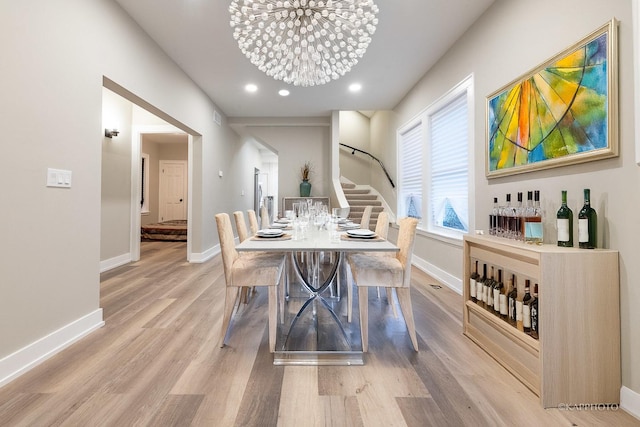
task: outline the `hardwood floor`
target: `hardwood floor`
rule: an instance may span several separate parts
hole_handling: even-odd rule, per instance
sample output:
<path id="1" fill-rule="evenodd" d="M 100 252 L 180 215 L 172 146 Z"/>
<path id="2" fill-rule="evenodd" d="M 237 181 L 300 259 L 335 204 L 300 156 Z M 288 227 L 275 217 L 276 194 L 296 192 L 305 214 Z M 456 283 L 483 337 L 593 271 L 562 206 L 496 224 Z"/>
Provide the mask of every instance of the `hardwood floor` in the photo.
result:
<path id="1" fill-rule="evenodd" d="M 385 297 L 377 299 L 373 288 L 369 299 L 370 339 L 364 366 L 273 366 L 273 356 L 268 350 L 266 288 L 259 288 L 255 297 L 234 316 L 228 347 L 218 348 L 224 293 L 224 279 L 219 256 L 204 264 L 187 264 L 185 243 L 143 242 L 141 261 L 102 274 L 101 303 L 107 325 L 0 389 L 0 426 L 325 426 L 634 426 L 640 422 L 621 410 L 575 410 L 542 409 L 536 396 L 461 333 L 461 297 L 418 270 L 413 269 L 412 293 L 420 353 L 414 352 L 402 319 L 395 319 Z"/>

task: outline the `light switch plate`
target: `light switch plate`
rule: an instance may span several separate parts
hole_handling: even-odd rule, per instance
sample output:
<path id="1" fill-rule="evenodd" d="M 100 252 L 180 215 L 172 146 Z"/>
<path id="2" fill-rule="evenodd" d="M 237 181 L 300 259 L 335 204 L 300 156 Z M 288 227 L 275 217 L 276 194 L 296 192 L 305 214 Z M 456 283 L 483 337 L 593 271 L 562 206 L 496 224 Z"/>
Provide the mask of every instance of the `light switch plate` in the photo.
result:
<path id="1" fill-rule="evenodd" d="M 72 179 L 72 171 L 59 169 L 47 168 L 47 187 L 71 188 Z"/>

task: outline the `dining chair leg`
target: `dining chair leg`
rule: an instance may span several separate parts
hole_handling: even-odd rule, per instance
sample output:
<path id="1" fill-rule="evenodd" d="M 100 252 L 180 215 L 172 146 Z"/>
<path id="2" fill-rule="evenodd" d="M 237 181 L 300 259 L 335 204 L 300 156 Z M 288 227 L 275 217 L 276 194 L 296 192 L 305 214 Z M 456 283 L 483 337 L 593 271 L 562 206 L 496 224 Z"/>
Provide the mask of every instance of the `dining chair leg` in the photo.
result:
<path id="1" fill-rule="evenodd" d="M 248 298 L 249 292 L 249 288 L 247 287 L 242 287 L 240 291 L 240 299 L 242 303 L 247 304 L 248 302 L 249 296 Z"/>
<path id="2" fill-rule="evenodd" d="M 396 292 L 398 299 L 402 312 L 409 334 L 412 343 L 415 351 L 418 351 L 418 347 L 415 327 L 415 323 L 413 313 L 411 300 L 410 295 L 410 288 L 406 288 L 396 288 Z"/>
<path id="3" fill-rule="evenodd" d="M 346 261 L 344 252 L 332 252 L 332 256 L 337 257 L 337 260 L 338 266 L 336 270 L 337 284 L 337 294 L 338 300 L 341 300 L 342 295 L 341 282 L 342 284 L 341 278 L 342 272 L 345 270 L 347 262 Z"/>
<path id="4" fill-rule="evenodd" d="M 388 303 L 391 306 L 393 314 L 396 319 L 398 318 L 398 314 L 396 306 L 394 303 L 393 298 L 393 288 L 387 286 L 386 291 L 386 292 Z"/>
<path id="5" fill-rule="evenodd" d="M 269 317 L 268 321 L 269 335 L 269 344 L 270 352 L 273 353 L 275 352 L 276 337 L 277 333 L 278 301 L 278 287 L 274 286 L 268 286 L 268 307 Z"/>
<path id="6" fill-rule="evenodd" d="M 368 287 L 358 287 L 358 294 L 359 304 L 361 337 L 363 353 L 368 351 Z"/>
<path id="7" fill-rule="evenodd" d="M 285 266 L 287 273 L 287 277 L 285 297 L 288 300 L 290 296 L 290 289 L 291 283 L 289 279 L 291 277 L 296 277 L 294 269 L 295 269 L 295 261 L 294 257 L 296 256 L 295 252 L 290 252 L 288 258 L 287 256 Z"/>
<path id="8" fill-rule="evenodd" d="M 289 281 L 288 276 L 288 272 L 286 268 L 286 263 L 285 267 L 282 271 L 280 281 L 278 285 L 278 289 L 279 305 L 278 303 L 279 311 L 280 323 L 284 325 L 284 319 L 285 297 L 286 291 L 288 288 L 288 283 Z"/>
<path id="9" fill-rule="evenodd" d="M 348 323 L 351 323 L 352 319 L 353 292 L 353 285 L 354 287 L 353 278 L 348 263 L 345 263 L 345 275 L 347 283 L 347 319 Z"/>
<path id="10" fill-rule="evenodd" d="M 226 289 L 224 305 L 223 318 L 220 343 L 220 348 L 224 347 L 225 343 L 225 339 L 230 322 L 232 316 L 239 291 L 238 287 L 227 286 Z"/>

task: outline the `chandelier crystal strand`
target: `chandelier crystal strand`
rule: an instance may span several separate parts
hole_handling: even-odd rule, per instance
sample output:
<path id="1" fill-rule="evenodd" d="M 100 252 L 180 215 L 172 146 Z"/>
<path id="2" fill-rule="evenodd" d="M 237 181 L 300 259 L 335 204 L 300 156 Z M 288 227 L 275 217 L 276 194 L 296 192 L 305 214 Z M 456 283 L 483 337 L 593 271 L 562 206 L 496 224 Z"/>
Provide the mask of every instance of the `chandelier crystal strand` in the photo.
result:
<path id="1" fill-rule="evenodd" d="M 230 24 L 233 29 L 233 36 L 243 54 L 262 71 L 275 79 L 297 86 L 311 86 L 324 84 L 339 78 L 351 70 L 365 52 L 376 29 L 378 8 L 372 0 L 343 0 L 339 1 L 327 0 L 322 1 L 312 0 L 279 1 L 273 0 L 233 0 L 229 6 Z"/>

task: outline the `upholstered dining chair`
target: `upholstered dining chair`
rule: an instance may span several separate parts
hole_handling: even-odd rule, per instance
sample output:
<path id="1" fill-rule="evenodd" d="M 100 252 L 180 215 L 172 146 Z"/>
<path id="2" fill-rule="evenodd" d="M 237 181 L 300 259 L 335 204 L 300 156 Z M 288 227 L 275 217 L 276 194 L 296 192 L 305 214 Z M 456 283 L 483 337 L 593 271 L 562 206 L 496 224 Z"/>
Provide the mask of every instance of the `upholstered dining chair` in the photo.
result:
<path id="1" fill-rule="evenodd" d="M 399 231 L 396 245 L 400 248 L 395 256 L 377 256 L 364 253 L 353 254 L 347 259 L 358 290 L 362 344 L 364 352 L 368 351 L 368 287 L 375 286 L 395 288 L 400 306 L 414 349 L 418 352 L 418 347 L 410 294 L 411 262 L 418 220 L 414 218 L 404 218 L 399 221 Z"/>
<path id="2" fill-rule="evenodd" d="M 389 225 L 389 214 L 385 211 L 381 211 L 378 216 L 375 229 L 375 234 L 387 240 L 388 235 Z M 384 252 L 382 253 L 378 253 L 374 253 L 380 255 L 384 254 L 384 256 L 389 256 L 389 253 Z"/>
<path id="3" fill-rule="evenodd" d="M 383 211 L 378 216 L 376 224 L 375 233 L 382 238 L 387 239 L 388 235 L 389 225 L 389 217 L 388 213 Z M 397 311 L 394 303 L 393 302 L 393 289 L 390 287 L 386 287 L 387 302 L 391 305 L 394 316 L 394 318 L 397 318 Z M 387 252 L 375 252 L 371 255 L 380 256 L 393 256 L 394 254 Z M 377 297 L 380 298 L 380 287 L 377 287 Z"/>
<path id="4" fill-rule="evenodd" d="M 250 209 L 247 211 L 249 220 L 251 234 L 254 235 L 258 232 L 260 228 L 259 225 L 255 210 Z M 286 283 L 285 287 L 284 294 L 288 296 L 289 294 L 289 281 L 288 279 L 290 271 L 288 265 L 286 268 Z M 263 214 L 266 215 L 266 208 L 262 207 L 264 208 Z M 270 224 L 268 226 L 262 228 L 269 228 Z M 289 257 L 286 258 L 289 259 Z"/>
<path id="5" fill-rule="evenodd" d="M 375 234 L 383 239 L 387 239 L 389 227 L 389 216 L 387 212 L 384 211 L 379 214 L 376 225 Z M 348 285 L 347 294 L 347 319 L 350 323 L 352 319 L 352 286 L 348 280 L 347 287 Z M 374 256 L 393 256 L 393 253 L 383 252 L 367 252 L 366 254 Z M 392 304 L 392 292 L 391 288 L 387 288 L 387 295 L 389 303 Z M 348 259 L 354 254 L 347 254 L 347 262 L 348 264 Z M 394 305 L 394 316 L 397 316 Z M 378 298 L 379 296 L 379 289 L 378 291 Z"/>
<path id="6" fill-rule="evenodd" d="M 370 225 L 370 220 L 372 212 L 373 207 L 371 205 L 367 205 L 369 206 L 366 206 L 363 212 L 360 223 L 360 228 L 365 229 L 369 229 Z"/>
<path id="7" fill-rule="evenodd" d="M 244 216 L 242 211 L 236 211 L 233 213 L 239 240 L 240 243 L 247 239 L 249 236 L 245 221 Z M 240 291 L 240 299 L 244 304 L 248 303 L 250 295 L 255 292 L 255 288 L 242 287 Z M 252 232 L 252 236 L 256 233 Z"/>
<path id="8" fill-rule="evenodd" d="M 268 213 L 266 206 L 263 205 L 261 208 L 261 214 L 260 212 L 261 220 L 261 227 L 262 229 L 266 229 L 270 227 L 270 221 Z"/>
<path id="9" fill-rule="evenodd" d="M 256 234 L 260 228 L 258 222 L 255 210 L 251 209 L 250 208 L 247 212 L 249 220 L 249 225 L 252 236 Z"/>
<path id="10" fill-rule="evenodd" d="M 268 315 L 269 347 L 271 352 L 275 352 L 278 310 L 278 287 L 282 288 L 282 283 L 284 279 L 285 254 L 262 254 L 258 256 L 241 256 L 235 248 L 234 236 L 229 215 L 225 213 L 220 213 L 215 216 L 219 236 L 226 286 L 223 314 L 222 331 L 220 346 L 224 346 L 230 325 L 231 319 L 238 296 L 238 292 L 241 287 L 268 286 Z M 280 312 L 281 320 L 283 315 L 281 310 Z M 284 308 L 280 306 L 280 310 Z"/>
<path id="11" fill-rule="evenodd" d="M 234 211 L 233 214 L 236 226 L 236 229 L 238 234 L 239 242 L 242 242 L 248 238 L 249 236 L 245 221 L 243 211 Z"/>

